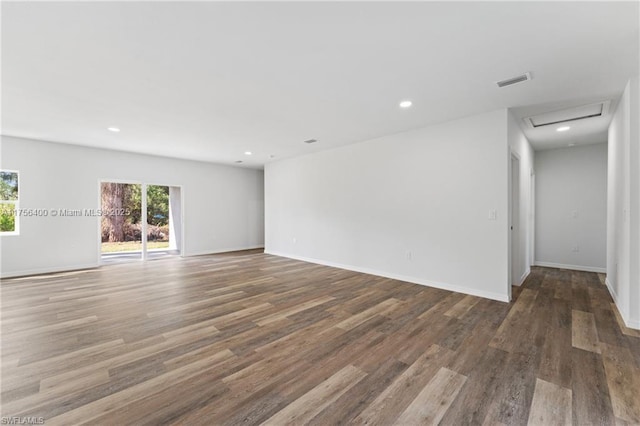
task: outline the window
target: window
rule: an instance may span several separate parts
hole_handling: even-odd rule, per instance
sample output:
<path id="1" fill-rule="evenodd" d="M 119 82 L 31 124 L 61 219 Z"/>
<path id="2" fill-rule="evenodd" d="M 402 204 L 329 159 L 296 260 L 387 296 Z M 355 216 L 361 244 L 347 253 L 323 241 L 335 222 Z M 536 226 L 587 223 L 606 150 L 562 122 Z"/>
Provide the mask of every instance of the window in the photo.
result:
<path id="1" fill-rule="evenodd" d="M 19 216 L 17 213 L 19 209 L 19 194 L 18 171 L 0 170 L 0 235 L 17 235 L 19 231 Z"/>

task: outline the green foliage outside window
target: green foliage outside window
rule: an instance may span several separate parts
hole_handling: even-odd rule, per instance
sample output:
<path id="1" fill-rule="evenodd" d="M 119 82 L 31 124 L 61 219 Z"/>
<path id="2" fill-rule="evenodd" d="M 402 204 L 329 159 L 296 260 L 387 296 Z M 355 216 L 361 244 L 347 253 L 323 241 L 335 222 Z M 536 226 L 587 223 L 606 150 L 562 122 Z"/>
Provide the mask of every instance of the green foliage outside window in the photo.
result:
<path id="1" fill-rule="evenodd" d="M 15 205 L 12 203 L 4 203 L 0 205 L 0 232 L 15 232 Z"/>
<path id="2" fill-rule="evenodd" d="M 147 223 L 151 225 L 160 226 L 165 226 L 169 224 L 169 186 L 147 185 Z M 141 185 L 127 185 L 128 191 L 126 191 L 122 205 L 131 212 L 130 219 L 130 223 L 138 223 L 141 219 Z"/>
<path id="3" fill-rule="evenodd" d="M 9 200 L 18 200 L 18 174 L 15 172 L 0 171 L 0 200 L 6 201 Z"/>
<path id="4" fill-rule="evenodd" d="M 0 232 L 16 232 L 16 218 L 15 214 L 16 204 L 19 198 L 18 173 L 10 171 L 0 171 Z"/>

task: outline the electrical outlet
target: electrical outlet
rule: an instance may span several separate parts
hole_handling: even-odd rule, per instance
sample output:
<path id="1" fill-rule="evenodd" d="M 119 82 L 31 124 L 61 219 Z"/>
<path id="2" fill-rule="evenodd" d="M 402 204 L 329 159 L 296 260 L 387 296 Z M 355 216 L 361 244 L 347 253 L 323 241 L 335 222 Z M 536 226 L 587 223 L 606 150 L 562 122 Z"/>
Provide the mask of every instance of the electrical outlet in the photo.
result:
<path id="1" fill-rule="evenodd" d="M 298 238 L 294 237 L 292 239 L 293 244 L 296 244 L 297 243 L 297 239 Z"/>
<path id="2" fill-rule="evenodd" d="M 489 213 L 489 220 L 493 220 L 493 221 L 497 220 L 497 211 L 495 209 L 491 209 Z"/>
<path id="3" fill-rule="evenodd" d="M 573 210 L 571 213 L 571 217 L 575 219 L 576 218 L 578 218 L 579 214 L 578 210 Z"/>
<path id="4" fill-rule="evenodd" d="M 412 260 L 412 252 L 410 251 L 406 251 L 406 259 L 410 261 Z"/>
<path id="5" fill-rule="evenodd" d="M 574 245 L 572 248 L 572 252 L 576 253 L 579 252 L 579 247 L 578 245 Z"/>

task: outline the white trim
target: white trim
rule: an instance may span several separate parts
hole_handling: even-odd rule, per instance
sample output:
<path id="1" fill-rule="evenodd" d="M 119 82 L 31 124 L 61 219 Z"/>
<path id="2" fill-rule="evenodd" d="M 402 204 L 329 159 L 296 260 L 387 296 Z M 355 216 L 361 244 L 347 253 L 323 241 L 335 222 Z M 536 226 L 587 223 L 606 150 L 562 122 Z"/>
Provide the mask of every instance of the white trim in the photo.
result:
<path id="1" fill-rule="evenodd" d="M 97 217 L 97 232 L 96 261 L 98 265 L 102 265 L 101 250 L 102 238 L 101 221 L 101 217 Z M 96 205 L 99 210 L 102 206 L 102 183 L 103 181 L 99 179 L 97 183 L 97 203 Z"/>
<path id="2" fill-rule="evenodd" d="M 0 200 L 0 204 L 13 204 L 14 212 L 20 211 L 20 203 L 22 188 L 20 181 L 20 170 L 4 169 L 0 169 L 0 171 L 10 173 L 14 173 L 17 175 L 18 193 L 18 198 L 15 200 Z M 4 232 L 0 231 L 0 237 L 11 236 L 20 236 L 20 222 L 21 214 L 14 214 L 14 230 Z"/>
<path id="3" fill-rule="evenodd" d="M 141 220 L 142 227 L 141 236 L 142 247 L 140 260 L 145 261 L 149 259 L 146 255 L 149 250 L 147 248 L 147 225 L 146 221 L 147 205 L 147 189 L 148 185 L 157 186 L 175 187 L 180 189 L 180 193 L 181 215 L 180 220 L 181 234 L 181 243 L 179 249 L 178 257 L 185 257 L 185 222 L 184 218 L 185 214 L 185 204 L 184 189 L 183 185 L 155 184 L 145 183 L 141 181 L 125 179 L 101 179 L 98 180 L 98 196 L 97 205 L 99 210 L 102 206 L 102 183 L 118 183 L 134 185 L 141 185 Z M 98 216 L 97 260 L 98 266 L 103 265 L 102 258 L 102 240 L 101 221 Z M 143 222 L 142 218 L 146 218 Z"/>
<path id="4" fill-rule="evenodd" d="M 484 291 L 462 286 L 445 283 L 431 281 L 420 278 L 401 275 L 377 270 L 338 263 L 300 256 L 265 250 L 265 254 L 277 256 L 338 268 L 397 280 L 451 291 L 485 298 L 495 300 L 502 302 L 509 302 L 509 298 L 508 294 L 502 294 Z"/>
<path id="5" fill-rule="evenodd" d="M 623 310 L 623 305 L 619 302 L 617 294 L 614 290 L 607 276 L 605 279 L 605 284 L 622 318 L 627 328 L 637 329 L 640 330 L 640 321 L 634 321 L 630 319 L 628 314 L 624 308 Z"/>
<path id="6" fill-rule="evenodd" d="M 261 245 L 230 248 L 219 249 L 210 251 L 205 251 L 190 253 L 186 253 L 183 257 L 201 256 L 232 252 L 239 251 L 258 249 L 264 249 L 264 244 Z"/>
<path id="7" fill-rule="evenodd" d="M 0 277 L 3 279 L 22 277 L 28 276 L 62 272 L 69 272 L 77 270 L 90 269 L 98 268 L 103 265 L 96 263 L 73 265 L 63 267 L 45 268 L 27 270 L 17 271 L 6 273 L 0 273 Z M 187 255 L 189 256 L 195 256 L 211 254 L 216 254 L 230 252 L 264 248 L 263 244 L 258 246 L 243 247 L 237 248 L 223 249 L 215 251 L 210 251 L 192 254 Z"/>
<path id="8" fill-rule="evenodd" d="M 638 321 L 634 321 L 623 317 L 623 321 L 624 321 L 626 326 L 631 329 L 640 330 L 640 320 Z"/>
<path id="9" fill-rule="evenodd" d="M 148 260 L 148 251 L 147 253 L 148 245 L 148 213 L 147 209 L 148 195 L 148 186 L 146 183 L 141 183 L 141 237 L 142 247 L 141 252 L 142 256 L 141 257 L 143 261 Z"/>
<path id="10" fill-rule="evenodd" d="M 180 219 L 181 233 L 180 250 L 179 257 L 185 257 L 185 244 L 186 239 L 185 224 L 185 189 L 182 184 L 177 186 L 173 186 L 179 188 L 180 192 L 180 202 L 181 206 Z"/>
<path id="11" fill-rule="evenodd" d="M 507 148 L 508 154 L 507 165 L 508 163 L 507 188 L 508 194 L 507 223 L 507 247 L 508 251 L 507 262 L 507 293 L 508 301 L 512 300 L 513 272 L 513 234 L 512 226 L 513 228 L 513 163 L 514 159 L 518 161 L 518 169 L 520 169 L 521 161 L 520 155 L 509 143 Z M 520 195 L 520 191 L 518 191 L 518 195 Z"/>
<path id="12" fill-rule="evenodd" d="M 520 278 L 518 283 L 517 286 L 521 286 L 529 275 L 531 270 L 529 269 L 531 268 L 527 268 L 527 269 Z"/>
<path id="13" fill-rule="evenodd" d="M 98 263 L 91 263 L 89 264 L 73 265 L 62 267 L 43 268 L 27 270 L 8 272 L 10 273 L 1 273 L 0 276 L 3 279 L 22 277 L 28 276 L 45 274 L 63 272 L 68 272 L 77 270 L 90 269 L 94 269 L 100 266 Z"/>
<path id="14" fill-rule="evenodd" d="M 550 262 L 546 262 L 536 261 L 533 266 L 537 266 L 546 267 L 564 269 L 580 271 L 602 273 L 606 273 L 606 268 L 598 267 L 594 267 L 578 265 L 561 264 Z"/>

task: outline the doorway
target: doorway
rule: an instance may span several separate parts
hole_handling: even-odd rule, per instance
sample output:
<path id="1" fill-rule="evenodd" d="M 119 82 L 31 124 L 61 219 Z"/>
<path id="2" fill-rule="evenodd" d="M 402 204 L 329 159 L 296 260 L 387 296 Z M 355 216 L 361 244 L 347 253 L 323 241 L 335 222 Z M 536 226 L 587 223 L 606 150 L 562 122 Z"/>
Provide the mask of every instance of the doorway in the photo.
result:
<path id="1" fill-rule="evenodd" d="M 521 272 L 520 239 L 520 162 L 518 157 L 512 153 L 511 156 L 511 172 L 510 181 L 511 179 L 510 208 L 509 228 L 510 236 L 510 285 L 520 285 Z"/>
<path id="2" fill-rule="evenodd" d="M 143 254 L 144 258 L 151 259 L 180 254 L 180 250 L 182 238 L 181 225 L 181 192 L 179 187 L 175 187 L 162 185 L 146 185 L 146 208 L 147 212 L 146 249 Z"/>
<path id="3" fill-rule="evenodd" d="M 181 188 L 177 186 L 157 185 L 111 181 L 101 181 L 100 186 L 100 264 L 113 263 L 126 261 L 155 259 L 170 256 L 180 255 L 182 247 L 182 219 Z"/>
<path id="4" fill-rule="evenodd" d="M 100 189 L 100 242 L 100 250 L 102 262 L 134 260 L 142 260 L 142 232 L 141 209 L 141 184 L 119 182 L 101 182 Z"/>

